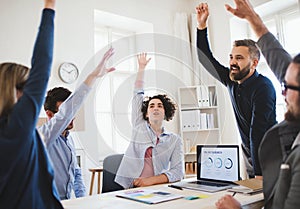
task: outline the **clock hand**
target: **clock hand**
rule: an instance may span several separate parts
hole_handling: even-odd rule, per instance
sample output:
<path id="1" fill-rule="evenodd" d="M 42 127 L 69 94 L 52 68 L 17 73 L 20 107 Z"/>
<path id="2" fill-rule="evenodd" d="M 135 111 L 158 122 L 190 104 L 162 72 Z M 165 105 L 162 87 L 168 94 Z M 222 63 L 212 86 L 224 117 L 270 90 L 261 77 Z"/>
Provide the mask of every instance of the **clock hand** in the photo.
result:
<path id="1" fill-rule="evenodd" d="M 70 73 L 64 68 L 62 68 L 62 70 L 68 73 Z"/>

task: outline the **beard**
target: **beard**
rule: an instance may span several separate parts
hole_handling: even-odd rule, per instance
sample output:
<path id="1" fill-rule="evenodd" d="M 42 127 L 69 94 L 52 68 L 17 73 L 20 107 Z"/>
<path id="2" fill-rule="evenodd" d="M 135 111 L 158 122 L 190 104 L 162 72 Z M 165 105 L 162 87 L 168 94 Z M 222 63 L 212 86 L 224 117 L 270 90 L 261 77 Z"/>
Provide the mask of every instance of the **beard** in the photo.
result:
<path id="1" fill-rule="evenodd" d="M 288 108 L 288 109 L 284 116 L 285 116 L 285 120 L 287 121 L 294 122 L 300 122 L 300 108 L 299 110 L 300 104 L 300 99 L 299 97 L 298 102 L 296 109 L 294 108 Z"/>
<path id="2" fill-rule="evenodd" d="M 230 75 L 229 75 L 231 80 L 234 81 L 239 81 L 246 77 L 250 72 L 250 68 L 251 64 L 250 62 L 247 66 L 242 69 L 237 65 L 231 65 L 230 68 Z M 233 70 L 234 67 L 236 71 L 237 70 L 240 72 L 234 73 L 232 72 Z"/>

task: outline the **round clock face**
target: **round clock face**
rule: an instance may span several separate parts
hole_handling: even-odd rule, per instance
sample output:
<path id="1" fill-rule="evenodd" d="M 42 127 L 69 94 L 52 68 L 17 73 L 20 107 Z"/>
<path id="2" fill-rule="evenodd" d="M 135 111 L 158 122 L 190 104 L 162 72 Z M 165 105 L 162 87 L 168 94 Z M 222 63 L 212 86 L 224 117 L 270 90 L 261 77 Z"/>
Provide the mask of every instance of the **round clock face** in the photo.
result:
<path id="1" fill-rule="evenodd" d="M 78 78 L 79 74 L 78 68 L 73 64 L 72 63 L 64 62 L 59 67 L 59 72 L 58 70 L 59 76 L 63 82 L 68 83 L 72 83 Z"/>

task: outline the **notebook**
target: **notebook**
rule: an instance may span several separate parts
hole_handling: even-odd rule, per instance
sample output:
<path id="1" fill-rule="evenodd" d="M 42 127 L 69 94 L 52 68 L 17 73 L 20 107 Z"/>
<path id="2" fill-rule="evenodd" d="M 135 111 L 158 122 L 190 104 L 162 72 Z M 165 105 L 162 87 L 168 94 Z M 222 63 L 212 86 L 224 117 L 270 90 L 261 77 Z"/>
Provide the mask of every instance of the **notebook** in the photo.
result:
<path id="1" fill-rule="evenodd" d="M 197 180 L 188 182 L 189 181 L 183 181 L 172 184 L 174 185 L 183 188 L 191 189 L 209 192 L 215 192 L 231 188 L 237 185 L 233 182 L 240 180 L 239 170 L 240 172 L 239 155 L 239 145 L 197 145 Z"/>
<path id="2" fill-rule="evenodd" d="M 237 186 L 228 190 L 228 191 L 232 192 L 236 192 L 249 195 L 260 193 L 263 191 L 263 184 L 262 180 L 255 178 L 250 178 L 252 179 L 247 179 L 234 182 L 240 186 Z"/>
<path id="3" fill-rule="evenodd" d="M 168 192 L 155 190 L 149 189 L 143 189 L 141 188 L 137 190 L 131 190 L 123 191 L 117 194 L 116 196 L 128 199 L 145 203 L 150 204 L 155 204 L 159 203 L 173 200 L 178 199 L 183 197 L 182 195 L 174 194 Z"/>

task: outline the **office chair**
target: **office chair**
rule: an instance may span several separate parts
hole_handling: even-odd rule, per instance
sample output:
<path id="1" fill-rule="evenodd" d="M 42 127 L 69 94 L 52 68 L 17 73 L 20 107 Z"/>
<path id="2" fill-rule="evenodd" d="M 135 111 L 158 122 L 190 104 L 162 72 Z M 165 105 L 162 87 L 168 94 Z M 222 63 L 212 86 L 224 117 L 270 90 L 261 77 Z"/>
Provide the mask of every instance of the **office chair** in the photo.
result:
<path id="1" fill-rule="evenodd" d="M 125 189 L 120 185 L 114 181 L 117 171 L 124 155 L 125 154 L 115 154 L 106 157 L 103 162 L 103 176 L 102 193 L 120 190 L 121 190 Z"/>

